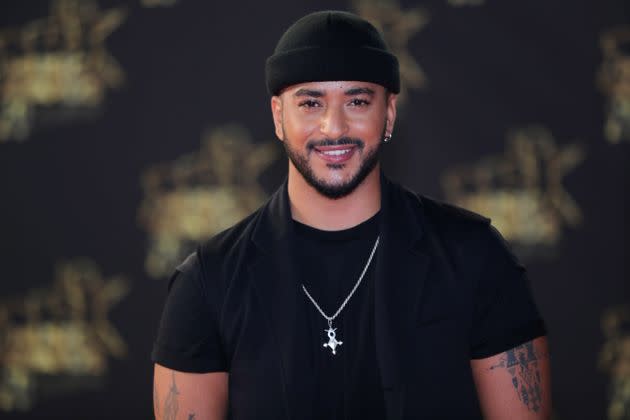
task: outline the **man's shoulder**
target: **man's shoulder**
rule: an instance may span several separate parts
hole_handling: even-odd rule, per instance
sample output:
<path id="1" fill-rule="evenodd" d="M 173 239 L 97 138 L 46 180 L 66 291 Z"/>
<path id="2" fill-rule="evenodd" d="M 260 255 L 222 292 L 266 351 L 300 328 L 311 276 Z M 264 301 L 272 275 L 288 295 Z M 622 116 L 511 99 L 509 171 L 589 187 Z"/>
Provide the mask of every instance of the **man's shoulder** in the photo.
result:
<path id="1" fill-rule="evenodd" d="M 224 290 L 225 285 L 222 280 L 225 273 L 237 266 L 240 257 L 246 248 L 244 245 L 249 242 L 249 232 L 252 228 L 261 209 L 258 209 L 230 227 L 199 243 L 196 250 L 175 267 L 175 272 L 197 283 L 202 293 L 207 294 L 207 289 L 212 289 L 214 294 L 217 295 L 217 291 Z"/>
<path id="2" fill-rule="evenodd" d="M 204 257 L 219 256 L 225 256 L 233 252 L 238 248 L 247 243 L 251 236 L 252 231 L 261 212 L 263 207 L 261 207 L 231 226 L 207 239 L 200 244 L 199 249 L 200 256 Z"/>
<path id="3" fill-rule="evenodd" d="M 448 246 L 453 245 L 460 247 L 468 244 L 473 247 L 481 245 L 492 239 L 494 229 L 489 218 L 475 212 L 445 201 L 440 200 L 433 197 L 415 192 L 407 188 L 403 187 L 409 199 L 415 203 L 415 209 L 421 220 L 426 233 Z"/>
<path id="4" fill-rule="evenodd" d="M 447 248 L 461 257 L 497 256 L 501 255 L 506 256 L 515 263 L 519 263 L 512 252 L 509 244 L 491 223 L 491 219 L 465 208 L 421 194 L 415 194 L 418 199 L 425 226 L 435 239 Z"/>
<path id="5" fill-rule="evenodd" d="M 424 220 L 432 224 L 444 224 L 448 226 L 458 225 L 485 226 L 490 225 L 490 219 L 472 211 L 418 192 L 402 184 L 385 177 L 389 190 L 394 193 L 389 197 L 405 197 L 401 200 L 395 199 L 397 203 L 405 203 L 403 206 L 411 205 L 415 212 Z M 402 204 L 394 204 L 399 207 Z"/>
<path id="6" fill-rule="evenodd" d="M 443 223 L 449 226 L 455 225 L 459 227 L 467 225 L 472 226 L 488 226 L 491 221 L 489 218 L 477 213 L 459 206 L 424 195 L 420 194 L 416 194 L 421 203 L 427 218 L 436 223 Z"/>

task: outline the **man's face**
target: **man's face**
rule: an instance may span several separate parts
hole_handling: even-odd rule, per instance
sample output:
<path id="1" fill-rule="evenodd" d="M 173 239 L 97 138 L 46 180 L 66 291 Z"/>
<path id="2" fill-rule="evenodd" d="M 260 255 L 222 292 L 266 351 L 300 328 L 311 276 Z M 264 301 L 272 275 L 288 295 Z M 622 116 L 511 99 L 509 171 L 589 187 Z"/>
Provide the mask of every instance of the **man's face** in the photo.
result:
<path id="1" fill-rule="evenodd" d="M 341 198 L 351 193 L 378 165 L 380 145 L 384 135 L 391 134 L 396 114 L 396 95 L 391 94 L 387 95 L 383 87 L 374 83 L 351 81 L 328 81 L 324 82 L 309 82 L 291 86 L 282 91 L 279 96 L 274 96 L 271 102 L 276 134 L 284 143 L 290 162 L 311 186 L 321 194 L 332 199 Z"/>

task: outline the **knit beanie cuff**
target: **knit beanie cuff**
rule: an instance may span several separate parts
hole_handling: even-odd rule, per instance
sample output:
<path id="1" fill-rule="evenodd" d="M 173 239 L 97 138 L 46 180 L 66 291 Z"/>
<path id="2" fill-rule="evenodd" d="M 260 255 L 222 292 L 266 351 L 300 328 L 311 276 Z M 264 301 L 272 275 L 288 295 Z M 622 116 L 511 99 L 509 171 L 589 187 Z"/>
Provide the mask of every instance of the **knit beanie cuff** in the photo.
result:
<path id="1" fill-rule="evenodd" d="M 276 95 L 285 87 L 300 83 L 315 81 L 346 81 L 353 80 L 371 82 L 384 86 L 393 93 L 399 93 L 400 87 L 398 61 L 394 55 L 381 49 L 364 46 L 365 47 L 355 48 L 306 47 L 272 55 L 266 62 L 266 72 L 267 88 L 270 94 Z"/>

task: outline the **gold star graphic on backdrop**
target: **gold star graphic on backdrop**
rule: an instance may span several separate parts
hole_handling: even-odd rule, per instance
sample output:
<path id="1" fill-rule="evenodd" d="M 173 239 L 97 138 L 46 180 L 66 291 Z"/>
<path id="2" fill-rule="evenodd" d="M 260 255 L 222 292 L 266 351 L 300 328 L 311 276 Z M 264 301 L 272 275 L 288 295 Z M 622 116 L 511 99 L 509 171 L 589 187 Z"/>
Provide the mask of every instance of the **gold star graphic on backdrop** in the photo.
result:
<path id="1" fill-rule="evenodd" d="M 22 141 L 28 137 L 40 114 L 49 112 L 48 119 L 66 119 L 97 108 L 103 101 L 106 89 L 120 86 L 125 76 L 117 62 L 105 49 L 105 39 L 126 19 L 126 10 L 120 7 L 101 11 L 95 0 L 54 0 L 51 4 L 49 17 L 31 21 L 19 28 L 6 28 L 0 31 L 0 142 L 12 140 Z"/>
<path id="2" fill-rule="evenodd" d="M 505 155 L 487 157 L 472 165 L 454 167 L 446 171 L 442 178 L 442 183 L 447 199 L 453 203 L 491 218 L 494 224 L 506 238 L 529 251 L 534 251 L 538 245 L 553 246 L 560 240 L 563 225 L 578 226 L 583 218 L 580 209 L 562 184 L 563 178 L 584 159 L 584 152 L 581 146 L 577 144 L 558 146 L 548 130 L 540 126 L 529 126 L 509 133 Z"/>
<path id="3" fill-rule="evenodd" d="M 0 411 L 25 410 L 32 406 L 34 395 L 41 393 L 37 388 L 38 375 L 66 376 L 72 378 L 103 376 L 107 369 L 107 356 L 124 357 L 127 350 L 125 342 L 108 318 L 109 310 L 128 293 L 128 283 L 122 276 L 104 277 L 95 263 L 88 259 L 76 259 L 57 265 L 55 280 L 51 288 L 38 288 L 29 291 L 25 296 L 0 300 L 0 399 Z"/>
<path id="4" fill-rule="evenodd" d="M 196 243 L 208 238 L 242 219 L 255 210 L 267 197 L 258 182 L 258 177 L 278 156 L 278 148 L 275 142 L 253 143 L 246 129 L 239 125 L 227 125 L 208 131 L 203 137 L 201 148 L 198 153 L 183 156 L 171 163 L 155 165 L 144 173 L 142 181 L 145 196 L 139 211 L 139 223 L 150 233 L 150 244 L 145 264 L 147 272 L 154 277 L 168 276 L 179 262 L 193 251 Z"/>
<path id="5" fill-rule="evenodd" d="M 598 74 L 598 84 L 603 93 L 608 97 L 607 114 L 604 130 L 605 137 L 609 142 L 614 144 L 624 141 L 630 141 L 630 26 L 622 26 L 606 31 L 601 35 L 600 44 L 604 59 Z"/>
<path id="6" fill-rule="evenodd" d="M 403 11 L 397 0 L 355 0 L 353 4 L 354 8 L 359 15 L 370 22 L 381 31 L 386 41 L 399 61 L 401 80 L 401 89 L 399 101 L 404 101 L 409 89 L 417 89 L 426 85 L 426 78 L 422 69 L 410 52 L 408 46 L 409 40 L 429 22 L 428 15 L 422 8 L 414 8 Z"/>
<path id="7" fill-rule="evenodd" d="M 604 313 L 601 320 L 601 325 L 604 338 L 604 344 L 599 356 L 599 367 L 610 375 L 611 386 L 609 393 L 608 420 L 622 420 L 627 419 L 630 412 L 630 305 L 620 305 L 608 308 Z"/>

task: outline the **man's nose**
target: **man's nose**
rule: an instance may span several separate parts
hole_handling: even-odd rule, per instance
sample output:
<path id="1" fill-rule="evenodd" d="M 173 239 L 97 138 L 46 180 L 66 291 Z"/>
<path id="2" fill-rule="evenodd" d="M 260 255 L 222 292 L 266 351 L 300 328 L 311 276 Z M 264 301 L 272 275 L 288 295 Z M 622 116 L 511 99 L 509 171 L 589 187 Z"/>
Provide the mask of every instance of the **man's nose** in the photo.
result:
<path id="1" fill-rule="evenodd" d="M 320 130 L 324 136 L 330 139 L 337 139 L 345 135 L 349 128 L 347 119 L 342 110 L 335 107 L 329 107 L 322 118 Z"/>

